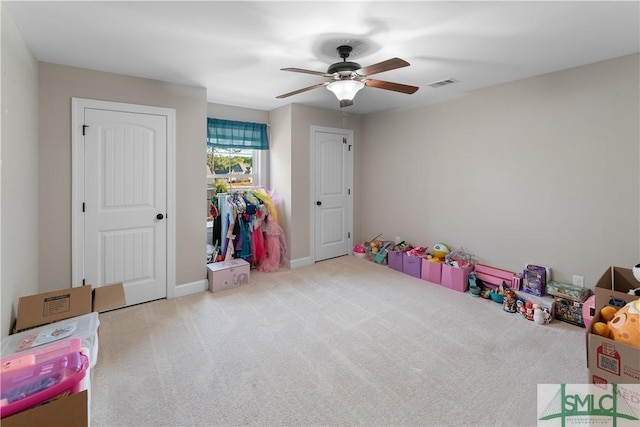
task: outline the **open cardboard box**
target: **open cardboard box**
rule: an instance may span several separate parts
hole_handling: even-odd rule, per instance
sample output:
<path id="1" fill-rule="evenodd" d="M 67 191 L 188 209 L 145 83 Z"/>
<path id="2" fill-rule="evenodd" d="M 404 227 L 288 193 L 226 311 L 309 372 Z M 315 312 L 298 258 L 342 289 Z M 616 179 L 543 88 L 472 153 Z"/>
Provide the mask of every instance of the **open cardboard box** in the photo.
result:
<path id="1" fill-rule="evenodd" d="M 600 320 L 600 311 L 602 307 L 609 305 L 619 306 L 638 299 L 635 295 L 628 294 L 629 290 L 639 287 L 640 283 L 634 278 L 632 270 L 619 267 L 610 267 L 602 276 L 597 283 L 595 289 L 595 314 L 586 333 L 587 363 L 589 374 L 589 383 L 640 384 L 640 349 L 632 347 L 592 333 L 593 325 Z"/>
<path id="2" fill-rule="evenodd" d="M 22 297 L 19 299 L 16 322 L 14 333 L 47 324 L 90 313 L 94 311 L 101 312 L 121 307 L 126 304 L 123 283 L 117 283 L 94 288 L 90 285 L 65 289 Z"/>
<path id="3" fill-rule="evenodd" d="M 16 323 L 14 333 L 44 325 L 91 313 L 93 311 L 102 312 L 122 307 L 126 305 L 123 283 L 117 283 L 94 288 L 89 285 L 27 296 L 19 298 Z M 77 393 L 57 399 L 51 402 L 25 410 L 1 420 L 1 426 L 46 426 L 84 427 L 89 425 L 88 412 L 88 389 Z"/>
<path id="4" fill-rule="evenodd" d="M 81 427 L 89 426 L 88 413 L 87 389 L 77 393 L 63 397 L 43 405 L 31 408 L 2 419 L 1 424 L 4 427 L 16 427 L 21 426 L 25 427 L 42 426 Z"/>

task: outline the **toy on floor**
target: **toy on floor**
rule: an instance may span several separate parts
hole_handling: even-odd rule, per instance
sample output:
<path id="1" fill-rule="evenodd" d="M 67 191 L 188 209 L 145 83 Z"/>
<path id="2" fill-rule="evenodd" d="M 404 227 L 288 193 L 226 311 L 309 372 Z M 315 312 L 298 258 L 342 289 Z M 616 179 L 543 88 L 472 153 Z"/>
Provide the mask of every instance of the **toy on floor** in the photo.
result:
<path id="1" fill-rule="evenodd" d="M 610 337 L 615 341 L 640 349 L 640 298 L 627 304 L 616 312 L 612 319 L 608 323 Z"/>
<path id="2" fill-rule="evenodd" d="M 444 262 L 447 254 L 451 251 L 449 249 L 445 244 L 441 243 L 438 243 L 433 246 L 432 254 L 435 259 L 436 257 L 438 262 Z"/>
<path id="3" fill-rule="evenodd" d="M 476 273 L 475 272 L 471 272 L 469 276 L 468 283 L 469 281 L 469 294 L 473 297 L 479 297 L 482 291 L 481 284 L 482 281 L 476 277 Z"/>
<path id="4" fill-rule="evenodd" d="M 635 278 L 640 282 L 640 264 L 636 264 L 632 269 L 632 272 Z"/>
<path id="5" fill-rule="evenodd" d="M 517 295 L 514 289 L 508 287 L 504 289 L 503 296 L 503 310 L 510 313 L 515 313 L 517 310 L 516 303 L 517 299 Z"/>
<path id="6" fill-rule="evenodd" d="M 585 328 L 588 328 L 594 316 L 595 312 L 595 295 L 591 295 L 590 297 L 586 299 L 582 306 L 582 317 Z"/>

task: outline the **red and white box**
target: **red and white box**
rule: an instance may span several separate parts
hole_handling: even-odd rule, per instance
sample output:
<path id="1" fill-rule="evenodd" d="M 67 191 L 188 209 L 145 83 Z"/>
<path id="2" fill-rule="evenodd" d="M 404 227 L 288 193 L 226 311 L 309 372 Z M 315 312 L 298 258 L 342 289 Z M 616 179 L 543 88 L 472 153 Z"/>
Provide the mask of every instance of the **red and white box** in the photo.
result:
<path id="1" fill-rule="evenodd" d="M 639 283 L 634 277 L 631 269 L 616 267 L 610 267 L 602 276 L 595 286 L 595 314 L 587 330 L 586 337 L 588 376 L 589 383 L 598 384 L 606 383 L 615 384 L 640 384 L 640 349 L 612 339 L 594 334 L 593 327 L 600 319 L 600 310 L 607 305 L 619 307 L 638 298 L 628 293 L 629 289 L 635 289 Z"/>
<path id="2" fill-rule="evenodd" d="M 233 260 L 211 263 L 207 265 L 208 272 L 207 274 L 209 285 L 209 291 L 216 292 L 232 288 L 249 283 L 250 275 L 250 266 L 248 262 L 242 259 L 233 259 Z"/>

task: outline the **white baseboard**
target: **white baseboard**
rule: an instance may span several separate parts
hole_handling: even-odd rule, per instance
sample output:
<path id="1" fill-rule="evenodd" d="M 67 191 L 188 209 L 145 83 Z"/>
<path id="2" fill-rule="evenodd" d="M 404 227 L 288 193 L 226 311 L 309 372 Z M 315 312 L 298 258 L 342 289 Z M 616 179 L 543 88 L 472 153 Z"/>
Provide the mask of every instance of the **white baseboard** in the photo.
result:
<path id="1" fill-rule="evenodd" d="M 206 291 L 208 288 L 208 280 L 200 280 L 192 282 L 178 285 L 177 285 L 174 293 L 174 297 L 180 297 L 200 292 Z"/>
<path id="2" fill-rule="evenodd" d="M 307 258 L 303 258 L 290 261 L 290 269 L 294 269 L 306 266 L 311 265 L 313 264 L 313 260 L 309 257 L 305 257 Z"/>

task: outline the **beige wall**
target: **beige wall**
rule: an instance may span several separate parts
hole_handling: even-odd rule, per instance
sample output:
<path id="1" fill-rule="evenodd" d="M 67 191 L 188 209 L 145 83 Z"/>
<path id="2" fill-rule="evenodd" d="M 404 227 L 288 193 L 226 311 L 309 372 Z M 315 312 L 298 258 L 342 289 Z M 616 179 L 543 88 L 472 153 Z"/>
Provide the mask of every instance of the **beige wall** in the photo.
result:
<path id="1" fill-rule="evenodd" d="M 426 107 L 365 116 L 363 123 L 363 137 L 359 139 L 360 166 L 357 172 L 363 184 L 359 199 L 362 208 L 360 241 L 381 231 L 389 239 L 399 236 L 415 245 L 430 245 L 441 242 L 456 248 L 463 247 L 476 255 L 479 262 L 519 272 L 526 262 L 551 266 L 555 280 L 572 282 L 573 273 L 584 276 L 586 285 L 592 287 L 608 266 L 617 265 L 630 268 L 640 261 L 639 90 L 639 58 L 638 54 L 476 91 L 456 100 Z"/>
<path id="2" fill-rule="evenodd" d="M 270 187 L 282 201 L 279 207 L 279 223 L 283 228 L 287 236 L 289 258 L 294 265 L 310 263 L 311 225 L 310 172 L 310 126 L 318 126 L 349 129 L 354 131 L 355 151 L 359 150 L 357 141 L 360 131 L 361 116 L 346 113 L 344 117 L 342 112 L 308 107 L 296 104 L 291 104 L 266 113 L 262 111 L 209 103 L 208 108 L 208 116 L 226 119 L 249 121 L 270 124 L 270 149 L 269 153 Z M 358 179 L 354 177 L 354 191 L 357 191 Z"/>
<path id="3" fill-rule="evenodd" d="M 359 150 L 360 116 L 348 113 L 347 107 L 343 121 L 343 112 L 316 108 L 293 104 L 292 108 L 291 131 L 292 138 L 291 149 L 291 173 L 292 177 L 291 190 L 292 215 L 291 228 L 291 260 L 302 260 L 310 257 L 311 251 L 310 245 L 312 228 L 310 211 L 312 204 L 310 189 L 311 182 L 310 171 L 310 129 L 312 125 L 317 126 L 349 129 L 354 131 L 354 150 Z"/>
<path id="4" fill-rule="evenodd" d="M 207 103 L 207 117 L 216 118 L 226 120 L 232 120 L 249 122 L 254 123 L 262 123 L 269 124 L 269 113 L 266 111 L 219 104 L 213 103 Z"/>
<path id="5" fill-rule="evenodd" d="M 1 308 L 0 329 L 2 337 L 8 335 L 14 323 L 18 297 L 37 293 L 39 276 L 37 265 L 38 260 L 38 63 L 2 4 L 1 29 L 1 55 L 2 71 L 1 84 L 2 90 L 0 168 L 1 205 L 0 224 L 0 258 Z"/>
<path id="6" fill-rule="evenodd" d="M 291 251 L 292 205 L 292 181 L 293 181 L 291 160 L 292 158 L 292 140 L 291 136 L 292 118 L 291 114 L 292 106 L 291 104 L 269 112 L 271 126 L 270 137 L 269 166 L 269 175 L 270 189 L 277 195 L 279 202 L 277 206 L 278 214 L 278 222 L 285 232 L 288 252 L 288 260 L 292 259 Z"/>
<path id="7" fill-rule="evenodd" d="M 176 250 L 176 284 L 180 285 L 201 281 L 205 278 L 206 219 L 203 215 L 203 202 L 206 197 L 206 179 L 204 166 L 200 168 L 193 165 L 204 165 L 206 154 L 206 89 L 46 63 L 39 64 L 40 122 L 40 213 L 39 217 L 40 233 L 39 259 L 40 281 L 40 292 L 63 288 L 71 285 L 71 98 L 75 97 L 171 108 L 176 110 Z"/>

